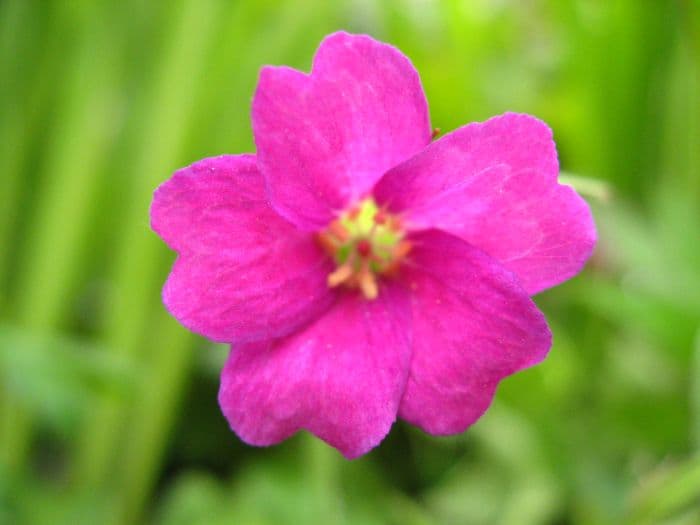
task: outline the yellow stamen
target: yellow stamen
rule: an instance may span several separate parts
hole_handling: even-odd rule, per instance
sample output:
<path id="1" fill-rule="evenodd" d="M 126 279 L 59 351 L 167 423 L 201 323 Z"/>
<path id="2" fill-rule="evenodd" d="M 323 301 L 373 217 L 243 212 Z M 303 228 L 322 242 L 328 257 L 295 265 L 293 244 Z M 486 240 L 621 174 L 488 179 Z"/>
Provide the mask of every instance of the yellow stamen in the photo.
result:
<path id="1" fill-rule="evenodd" d="M 335 220 L 330 224 L 329 229 L 330 233 L 337 239 L 343 243 L 349 239 L 350 235 L 346 227 L 339 221 Z"/>
<path id="2" fill-rule="evenodd" d="M 371 300 L 375 299 L 378 295 L 378 288 L 376 279 L 374 273 L 373 273 L 367 269 L 361 271 L 358 276 L 358 283 L 363 294 L 366 299 Z"/>
<path id="3" fill-rule="evenodd" d="M 400 261 L 402 259 L 411 251 L 412 247 L 412 243 L 406 240 L 402 240 L 394 247 L 392 255 L 394 260 Z"/>
<path id="4" fill-rule="evenodd" d="M 325 232 L 318 234 L 318 240 L 321 246 L 325 252 L 332 256 L 334 256 L 340 244 L 336 238 L 328 233 Z"/>
<path id="5" fill-rule="evenodd" d="M 329 287 L 335 287 L 345 282 L 352 277 L 353 273 L 353 267 L 349 264 L 345 264 L 338 267 L 338 268 L 328 275 L 327 282 Z"/>

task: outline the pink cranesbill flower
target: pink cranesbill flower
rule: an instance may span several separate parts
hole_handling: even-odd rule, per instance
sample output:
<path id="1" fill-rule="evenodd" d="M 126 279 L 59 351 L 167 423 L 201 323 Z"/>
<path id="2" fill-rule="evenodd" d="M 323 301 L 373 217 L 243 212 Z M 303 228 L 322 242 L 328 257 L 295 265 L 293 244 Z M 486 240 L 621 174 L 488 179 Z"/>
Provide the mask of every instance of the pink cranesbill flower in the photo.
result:
<path id="1" fill-rule="evenodd" d="M 252 121 L 257 153 L 208 158 L 178 171 L 156 190 L 151 210 L 152 228 L 179 254 L 162 293 L 165 306 L 184 326 L 214 341 L 232 344 L 221 378 L 219 404 L 233 431 L 251 445 L 273 445 L 304 429 L 332 445 L 348 458 L 360 456 L 380 443 L 398 417 L 438 436 L 463 432 L 486 411 L 502 378 L 542 361 L 551 347 L 551 333 L 530 296 L 578 274 L 593 249 L 597 235 L 588 206 L 570 187 L 558 184 L 558 160 L 550 128 L 532 116 L 508 113 L 481 123 L 468 124 L 433 142 L 427 104 L 416 70 L 396 48 L 370 38 L 341 32 L 325 37 L 315 55 L 310 75 L 287 67 L 263 67 L 252 103 Z"/>

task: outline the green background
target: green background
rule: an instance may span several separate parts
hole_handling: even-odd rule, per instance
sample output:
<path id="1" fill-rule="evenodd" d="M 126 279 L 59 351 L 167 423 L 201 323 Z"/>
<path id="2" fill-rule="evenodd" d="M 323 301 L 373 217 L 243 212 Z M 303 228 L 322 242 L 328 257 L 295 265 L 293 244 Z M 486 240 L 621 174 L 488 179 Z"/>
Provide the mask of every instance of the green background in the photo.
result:
<path id="1" fill-rule="evenodd" d="M 700 523 L 700 161 L 699 2 L 692 0 L 559 0 L 227 1 L 223 0 L 123 1 L 1 0 L 0 9 L 0 523 L 19 524 L 513 524 Z M 159 293 L 174 256 L 148 228 L 148 208 L 153 189 L 177 168 L 209 155 L 253 151 L 249 117 L 251 96 L 262 64 L 286 64 L 306 70 L 322 36 L 338 29 L 368 33 L 403 49 L 421 73 L 434 125 L 444 131 L 509 110 L 533 113 L 553 127 L 563 170 L 593 207 L 602 240 L 583 274 L 535 298 L 553 327 L 555 346 L 545 363 L 503 381 L 492 409 L 464 435 L 437 439 L 399 422 L 379 448 L 359 460 L 347 463 L 336 451 L 303 434 L 269 450 L 246 447 L 230 432 L 217 406 L 218 373 L 227 350 L 188 333 L 164 312 Z"/>

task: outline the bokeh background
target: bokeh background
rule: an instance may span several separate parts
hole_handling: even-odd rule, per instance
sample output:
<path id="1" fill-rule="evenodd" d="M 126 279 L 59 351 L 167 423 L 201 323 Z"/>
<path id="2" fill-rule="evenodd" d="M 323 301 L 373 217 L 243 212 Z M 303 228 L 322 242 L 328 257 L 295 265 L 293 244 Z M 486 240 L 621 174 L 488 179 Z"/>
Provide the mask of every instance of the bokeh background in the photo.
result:
<path id="1" fill-rule="evenodd" d="M 480 524 L 700 524 L 700 2 L 692 0 L 338 0 L 334 1 L 122 0 L 0 0 L 0 523 L 5 524 Z M 545 363 L 503 381 L 492 409 L 464 435 L 437 439 L 399 422 L 380 447 L 358 461 L 346 462 L 336 451 L 303 434 L 271 450 L 246 447 L 230 432 L 217 406 L 218 372 L 228 350 L 187 333 L 163 309 L 159 292 L 174 256 L 148 228 L 148 208 L 153 189 L 177 168 L 209 155 L 253 151 L 249 114 L 251 96 L 262 64 L 286 64 L 307 70 L 321 37 L 337 29 L 368 33 L 401 48 L 420 70 L 434 125 L 444 131 L 509 110 L 536 114 L 553 127 L 565 176 L 592 204 L 602 240 L 583 274 L 535 298 L 552 325 L 556 344 Z"/>

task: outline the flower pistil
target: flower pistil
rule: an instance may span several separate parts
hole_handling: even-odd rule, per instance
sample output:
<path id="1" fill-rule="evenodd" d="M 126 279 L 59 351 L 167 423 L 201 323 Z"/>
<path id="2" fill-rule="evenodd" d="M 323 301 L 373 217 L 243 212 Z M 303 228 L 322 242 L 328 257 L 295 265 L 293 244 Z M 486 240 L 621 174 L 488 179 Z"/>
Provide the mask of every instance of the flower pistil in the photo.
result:
<path id="1" fill-rule="evenodd" d="M 328 275 L 327 282 L 329 287 L 343 286 L 359 289 L 365 298 L 371 300 L 376 298 L 379 292 L 378 281 L 379 276 L 390 276 L 398 270 L 401 262 L 411 250 L 411 243 L 404 238 L 404 232 L 399 218 L 378 207 L 372 198 L 367 198 L 351 208 L 330 223 L 326 230 L 317 235 L 322 248 L 335 260 L 336 269 Z"/>

